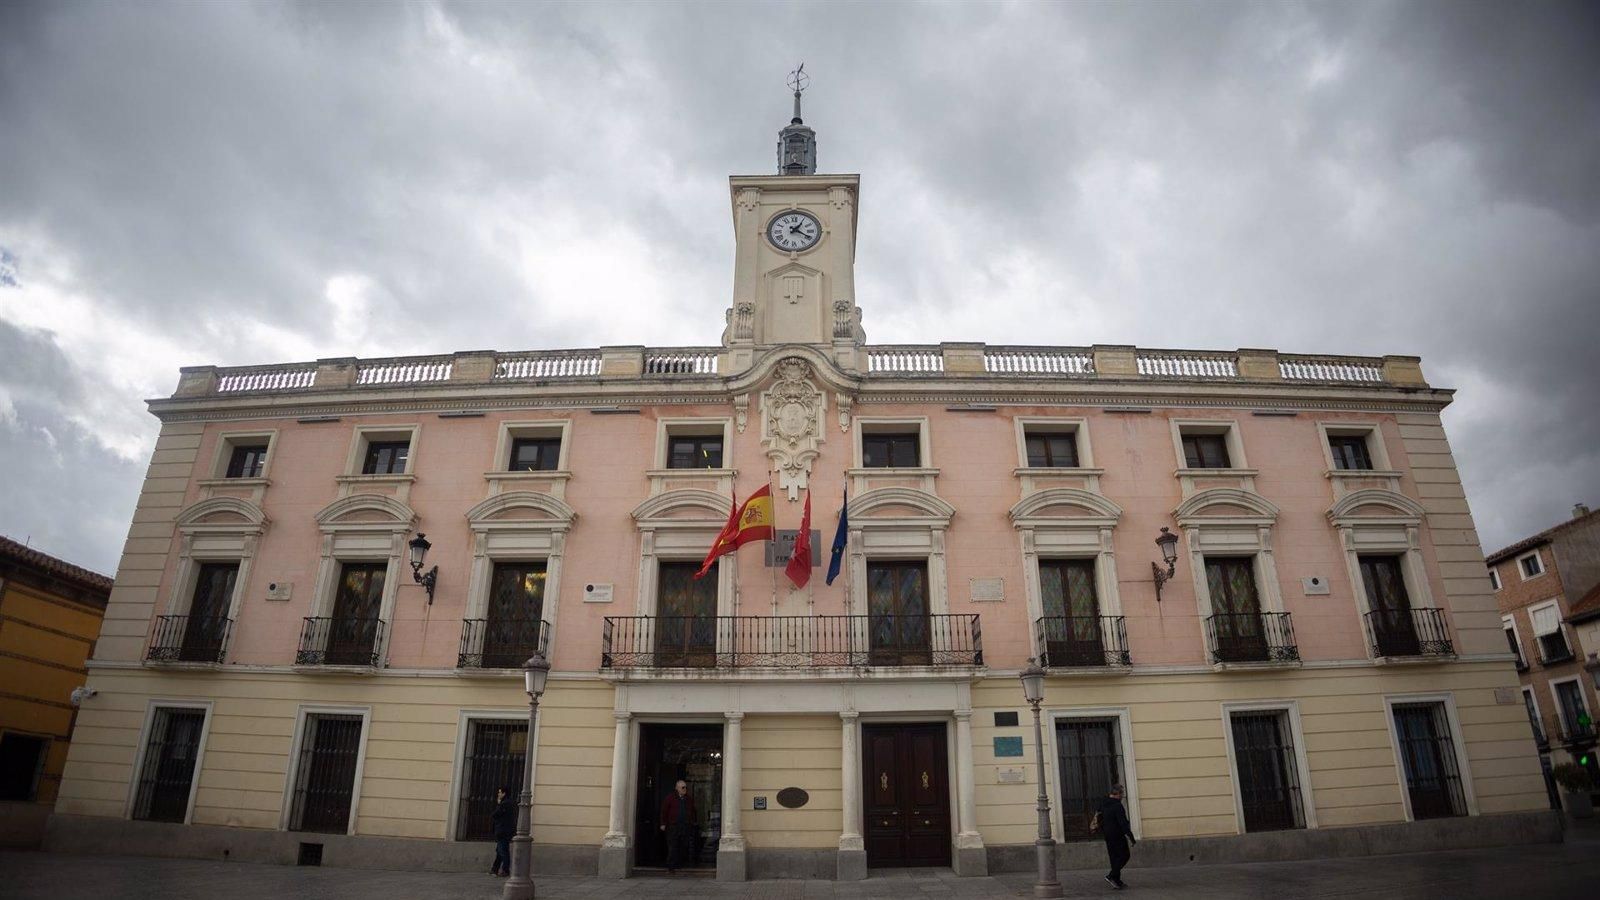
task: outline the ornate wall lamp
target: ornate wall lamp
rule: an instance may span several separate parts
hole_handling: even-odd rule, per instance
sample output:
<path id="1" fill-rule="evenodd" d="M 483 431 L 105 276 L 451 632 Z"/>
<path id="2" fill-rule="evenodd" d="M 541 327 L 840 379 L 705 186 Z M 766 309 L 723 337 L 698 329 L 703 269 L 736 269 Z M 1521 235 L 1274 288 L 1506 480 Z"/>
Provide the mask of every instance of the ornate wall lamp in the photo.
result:
<path id="1" fill-rule="evenodd" d="M 424 574 L 422 570 L 428 550 L 431 548 L 431 543 L 425 539 L 425 534 L 419 532 L 416 537 L 409 542 L 410 562 L 413 572 L 414 581 L 424 587 L 427 594 L 429 605 L 433 602 L 438 570 L 437 564 Z"/>
<path id="2" fill-rule="evenodd" d="M 1156 541 L 1167 567 L 1166 571 L 1162 571 L 1159 564 L 1152 562 L 1153 577 L 1156 589 L 1156 598 L 1159 603 L 1163 585 L 1175 575 L 1178 537 L 1170 532 L 1168 528 L 1163 526 Z"/>

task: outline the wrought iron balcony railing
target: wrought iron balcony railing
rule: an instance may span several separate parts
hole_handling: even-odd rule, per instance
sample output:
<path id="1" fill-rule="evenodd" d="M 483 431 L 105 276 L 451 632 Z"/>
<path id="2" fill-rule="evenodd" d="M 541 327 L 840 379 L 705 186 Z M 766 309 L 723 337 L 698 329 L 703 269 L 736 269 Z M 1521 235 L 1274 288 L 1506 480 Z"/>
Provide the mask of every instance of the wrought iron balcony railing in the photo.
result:
<path id="1" fill-rule="evenodd" d="M 299 665 L 377 666 L 382 637 L 384 622 L 376 618 L 324 617 L 306 617 L 295 663 Z"/>
<path id="2" fill-rule="evenodd" d="M 1586 711 L 1569 711 L 1565 716 L 1557 715 L 1549 716 L 1545 732 L 1554 735 L 1561 745 L 1571 748 L 1586 748 L 1594 746 L 1599 738 L 1594 720 Z"/>
<path id="3" fill-rule="evenodd" d="M 1573 651 L 1563 632 L 1556 632 L 1549 635 L 1542 636 L 1537 639 L 1541 666 L 1549 666 L 1572 661 L 1575 657 Z"/>
<path id="4" fill-rule="evenodd" d="M 1364 623 L 1368 640 L 1375 657 L 1446 657 L 1456 655 L 1442 608 L 1414 608 L 1400 610 L 1375 610 L 1364 614 Z"/>
<path id="5" fill-rule="evenodd" d="M 156 627 L 147 655 L 147 660 L 164 662 L 222 663 L 225 654 L 227 638 L 231 627 L 231 619 L 223 617 L 167 615 L 157 617 Z"/>
<path id="6" fill-rule="evenodd" d="M 1214 614 L 1205 619 L 1207 642 L 1214 663 L 1260 662 L 1293 663 L 1300 659 L 1289 612 L 1261 612 Z"/>
<path id="7" fill-rule="evenodd" d="M 464 619 L 460 651 L 458 657 L 458 668 L 469 669 L 521 668 L 526 660 L 535 654 L 548 655 L 549 622 L 533 618 L 501 619 Z"/>
<path id="8" fill-rule="evenodd" d="M 1035 623 L 1036 645 L 1041 649 L 1040 664 L 1047 668 L 1094 667 L 1121 667 L 1131 665 L 1124 616 L 1068 616 L 1039 618 Z"/>
<path id="9" fill-rule="evenodd" d="M 603 628 L 601 668 L 610 670 L 701 669 L 808 669 L 846 667 L 981 666 L 983 662 L 979 616 L 973 613 L 915 616 L 670 617 L 606 617 Z"/>

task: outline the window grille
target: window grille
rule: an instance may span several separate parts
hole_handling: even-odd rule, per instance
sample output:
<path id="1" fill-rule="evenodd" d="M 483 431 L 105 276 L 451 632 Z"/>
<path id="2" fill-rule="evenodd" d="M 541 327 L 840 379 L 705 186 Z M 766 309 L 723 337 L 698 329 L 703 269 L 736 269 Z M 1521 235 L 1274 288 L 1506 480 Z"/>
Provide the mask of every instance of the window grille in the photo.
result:
<path id="1" fill-rule="evenodd" d="M 1393 714 L 1413 817 L 1418 820 L 1466 815 L 1466 808 L 1458 759 L 1448 727 L 1443 703 L 1396 704 Z"/>
<path id="2" fill-rule="evenodd" d="M 462 841 L 480 841 L 493 839 L 493 827 L 490 817 L 496 805 L 496 791 L 502 787 L 508 788 L 514 798 L 520 795 L 527 747 L 527 721 L 505 720 L 471 720 L 465 751 L 462 784 L 456 839 Z"/>
<path id="3" fill-rule="evenodd" d="M 306 717 L 296 774 L 290 824 L 290 830 L 331 833 L 347 833 L 362 724 L 362 716 L 313 714 Z"/>
<path id="4" fill-rule="evenodd" d="M 1062 840 L 1088 840 L 1099 836 L 1089 830 L 1093 816 L 1113 785 L 1121 782 L 1124 767 L 1115 719 L 1077 719 L 1056 722 L 1058 764 L 1061 782 Z"/>
<path id="5" fill-rule="evenodd" d="M 140 774 L 132 819 L 181 823 L 185 820 L 197 761 L 199 742 L 205 716 L 204 709 L 160 707 L 155 710 Z"/>
<path id="6" fill-rule="evenodd" d="M 1234 713 L 1230 718 L 1242 811 L 1247 832 L 1305 828 L 1301 790 L 1290 725 L 1287 714 L 1281 710 Z"/>

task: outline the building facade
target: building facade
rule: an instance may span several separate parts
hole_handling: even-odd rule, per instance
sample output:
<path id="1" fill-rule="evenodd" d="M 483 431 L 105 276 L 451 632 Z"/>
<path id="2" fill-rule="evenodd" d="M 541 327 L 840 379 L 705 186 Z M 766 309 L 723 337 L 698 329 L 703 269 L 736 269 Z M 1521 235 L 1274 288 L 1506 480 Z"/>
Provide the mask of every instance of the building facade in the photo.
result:
<path id="1" fill-rule="evenodd" d="M 0 847 L 37 847 L 48 813 L 55 803 L 76 718 L 74 691 L 86 683 L 85 661 L 91 656 L 113 580 L 0 536 L 0 818 Z"/>
<path id="2" fill-rule="evenodd" d="M 1377 829 L 1390 850 L 1474 840 L 1553 840 L 1531 734 L 1469 512 L 1439 417 L 1452 392 L 1427 385 L 1417 359 L 952 343 L 924 346 L 867 344 L 853 282 L 858 176 L 815 174 L 815 147 L 797 112 L 779 147 L 784 174 L 730 179 L 736 274 L 719 346 L 521 352 L 184 370 L 174 395 L 150 403 L 162 426 L 91 673 L 100 694 L 85 706 L 51 833 L 60 845 L 334 863 L 482 868 L 487 802 L 533 752 L 535 868 L 623 875 L 662 864 L 661 799 L 683 778 L 697 797 L 697 862 L 728 878 L 792 875 L 857 878 L 880 866 L 949 865 L 962 875 L 1029 865 L 1036 835 L 1034 754 L 1041 752 L 1063 862 L 1086 854 L 1091 805 L 1119 780 L 1148 860 L 1353 852 Z M 723 557 L 705 578 L 692 577 L 736 502 L 770 484 L 780 529 L 796 529 L 809 496 L 817 567 L 804 589 L 784 577 L 782 540 Z M 518 666 L 537 649 L 554 664 L 531 741 Z M 1016 675 L 1035 657 L 1050 669 L 1039 748 Z M 848 521 L 838 580 L 822 577 L 843 503 Z M 408 547 L 422 531 L 431 550 L 414 574 Z M 1155 541 L 1166 529 L 1180 537 L 1171 567 Z"/>
<path id="3" fill-rule="evenodd" d="M 1600 656 L 1600 637 L 1594 624 L 1600 621 L 1600 515 L 1579 504 L 1570 520 L 1490 554 L 1486 559 L 1508 643 L 1516 658 L 1523 698 L 1534 732 L 1544 770 L 1564 762 L 1575 762 L 1586 767 L 1600 784 L 1600 762 L 1596 758 L 1597 732 L 1594 717 L 1600 706 Z"/>

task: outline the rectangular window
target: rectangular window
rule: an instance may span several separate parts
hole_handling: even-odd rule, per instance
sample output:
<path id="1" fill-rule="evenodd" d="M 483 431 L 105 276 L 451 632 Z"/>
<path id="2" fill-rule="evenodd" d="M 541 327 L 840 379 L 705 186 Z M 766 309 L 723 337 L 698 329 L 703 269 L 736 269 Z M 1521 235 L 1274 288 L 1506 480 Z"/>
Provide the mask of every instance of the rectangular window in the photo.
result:
<path id="1" fill-rule="evenodd" d="M 0 800 L 11 801 L 31 801 L 35 799 L 39 780 L 50 744 L 50 738 L 13 732 L 0 733 Z"/>
<path id="2" fill-rule="evenodd" d="M 515 797 L 520 795 L 527 748 L 527 722 L 523 720 L 491 720 L 475 719 L 470 721 L 466 742 L 461 796 L 456 839 L 462 841 L 485 841 L 494 839 L 490 816 L 496 805 L 496 791 L 504 786 Z"/>
<path id="3" fill-rule="evenodd" d="M 1230 719 L 1241 804 L 1246 832 L 1305 828 L 1300 781 L 1288 712 L 1284 710 L 1233 712 Z"/>
<path id="4" fill-rule="evenodd" d="M 1490 568 L 1488 572 L 1491 584 L 1493 590 L 1498 591 L 1502 589 L 1502 584 L 1496 568 Z"/>
<path id="5" fill-rule="evenodd" d="M 353 796 L 362 724 L 361 715 L 307 714 L 305 721 L 295 778 L 289 830 L 343 834 L 348 831 L 350 809 Z"/>
<path id="6" fill-rule="evenodd" d="M 1186 468 L 1232 468 L 1225 434 L 1183 433 L 1182 439 Z"/>
<path id="7" fill-rule="evenodd" d="M 559 437 L 553 438 L 514 438 L 508 466 L 508 471 L 554 471 L 558 469 L 561 441 Z"/>
<path id="8" fill-rule="evenodd" d="M 198 748 L 205 717 L 205 709 L 161 707 L 154 711 L 141 769 L 132 817 L 141 820 L 181 823 L 186 819 L 198 758 Z"/>
<path id="9" fill-rule="evenodd" d="M 1528 579 L 1542 574 L 1544 569 L 1540 555 L 1536 551 L 1528 555 L 1521 557 L 1518 561 L 1523 578 Z"/>
<path id="10" fill-rule="evenodd" d="M 409 441 L 371 441 L 367 445 L 362 473 L 371 475 L 402 474 L 406 472 L 409 450 Z"/>
<path id="11" fill-rule="evenodd" d="M 1528 665 L 1522 653 L 1515 629 L 1509 622 L 1504 622 L 1503 626 L 1509 648 L 1516 658 L 1515 665 L 1519 671 L 1526 670 Z"/>
<path id="12" fill-rule="evenodd" d="M 1263 625 L 1252 557 L 1207 557 L 1205 561 L 1207 580 L 1213 614 L 1210 618 L 1216 660 L 1224 662 L 1264 661 L 1269 658 L 1268 641 Z"/>
<path id="13" fill-rule="evenodd" d="M 1046 657 L 1045 665 L 1050 667 L 1103 666 L 1108 664 L 1106 649 L 1102 644 L 1101 622 L 1095 583 L 1095 563 L 1093 559 L 1070 559 L 1066 560 L 1042 560 L 1038 563 L 1043 617 L 1040 623 Z"/>
<path id="14" fill-rule="evenodd" d="M 716 666 L 717 578 L 712 573 L 697 580 L 693 577 L 701 565 L 693 562 L 662 562 L 659 567 L 655 645 L 656 665 L 664 667 L 712 667 Z"/>
<path id="15" fill-rule="evenodd" d="M 331 619 L 328 625 L 325 658 L 328 665 L 371 665 L 376 648 L 381 606 L 387 567 L 386 563 L 344 563 L 341 568 Z"/>
<path id="16" fill-rule="evenodd" d="M 1579 681 L 1568 681 L 1552 685 L 1560 711 L 1564 731 L 1568 735 L 1593 734 L 1592 722 L 1586 708 Z"/>
<path id="17" fill-rule="evenodd" d="M 1527 713 L 1537 744 L 1542 745 L 1546 742 L 1544 736 L 1535 701 L 1531 690 L 1525 688 L 1522 692 Z"/>
<path id="18" fill-rule="evenodd" d="M 1075 432 L 1026 432 L 1025 441 L 1029 467 L 1040 468 L 1076 468 L 1080 466 Z"/>
<path id="19" fill-rule="evenodd" d="M 1090 840 L 1100 837 L 1089 828 L 1094 815 L 1112 785 L 1123 782 L 1124 764 L 1116 719 L 1059 719 L 1055 726 L 1061 789 L 1061 819 L 1063 840 Z"/>
<path id="20" fill-rule="evenodd" d="M 667 469 L 719 469 L 723 467 L 723 437 L 719 435 L 669 435 L 668 442 Z"/>
<path id="21" fill-rule="evenodd" d="M 1357 557 L 1370 608 L 1368 619 L 1377 656 L 1388 657 L 1420 655 L 1421 647 L 1402 573 L 1400 556 L 1361 556 Z"/>
<path id="22" fill-rule="evenodd" d="M 1396 704 L 1393 708 L 1394 724 L 1413 817 L 1418 820 L 1466 815 L 1466 807 L 1458 759 L 1448 725 L 1445 705 L 1439 702 Z"/>
<path id="23" fill-rule="evenodd" d="M 199 565 L 195 587 L 186 619 L 178 659 L 182 661 L 209 662 L 220 662 L 229 624 L 229 613 L 239 570 L 239 562 L 205 563 Z"/>
<path id="24" fill-rule="evenodd" d="M 1549 665 L 1567 661 L 1573 658 L 1573 653 L 1567 642 L 1561 624 L 1559 606 L 1553 602 L 1542 607 L 1529 610 L 1530 622 L 1539 647 L 1541 664 Z"/>
<path id="25" fill-rule="evenodd" d="M 863 468 L 914 468 L 920 466 L 920 433 L 915 431 L 904 433 L 870 433 L 861 435 Z"/>
<path id="26" fill-rule="evenodd" d="M 543 561 L 494 564 L 487 607 L 485 612 L 482 666 L 486 668 L 518 668 L 539 648 L 547 565 Z"/>
<path id="27" fill-rule="evenodd" d="M 1365 435 L 1331 435 L 1328 440 L 1335 467 L 1340 470 L 1370 470 L 1374 469 Z"/>
<path id="28" fill-rule="evenodd" d="M 926 561 L 875 561 L 868 564 L 868 603 L 869 657 L 872 665 L 927 665 L 932 663 L 931 625 Z"/>
<path id="29" fill-rule="evenodd" d="M 225 478 L 258 478 L 262 476 L 268 448 L 266 444 L 238 445 L 233 446 L 225 474 Z"/>

